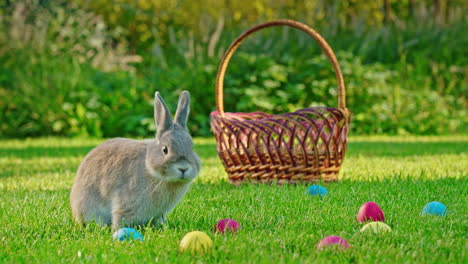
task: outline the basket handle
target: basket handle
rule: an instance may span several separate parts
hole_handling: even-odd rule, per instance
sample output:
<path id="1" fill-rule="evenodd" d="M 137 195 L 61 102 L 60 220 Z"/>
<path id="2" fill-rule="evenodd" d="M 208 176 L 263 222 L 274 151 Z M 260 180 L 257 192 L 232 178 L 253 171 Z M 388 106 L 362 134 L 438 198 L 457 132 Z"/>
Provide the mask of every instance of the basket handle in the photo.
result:
<path id="1" fill-rule="evenodd" d="M 217 111 L 224 117 L 223 87 L 225 73 L 229 62 L 233 54 L 242 42 L 244 40 L 251 34 L 261 29 L 274 26 L 290 26 L 301 30 L 313 37 L 320 46 L 329 59 L 335 72 L 338 85 L 338 108 L 344 109 L 347 114 L 345 97 L 346 96 L 344 80 L 336 57 L 333 51 L 324 38 L 311 28 L 304 24 L 296 21 L 285 19 L 278 20 L 274 20 L 261 24 L 255 26 L 245 31 L 238 37 L 232 43 L 224 55 L 220 64 L 216 78 L 216 103 Z"/>

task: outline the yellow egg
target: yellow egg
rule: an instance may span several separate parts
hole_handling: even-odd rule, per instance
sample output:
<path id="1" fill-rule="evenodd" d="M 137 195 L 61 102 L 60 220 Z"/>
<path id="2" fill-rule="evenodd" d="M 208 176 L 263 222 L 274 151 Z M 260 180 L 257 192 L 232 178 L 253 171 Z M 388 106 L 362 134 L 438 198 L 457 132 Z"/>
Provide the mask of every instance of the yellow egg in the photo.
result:
<path id="1" fill-rule="evenodd" d="M 363 232 L 372 232 L 376 234 L 379 233 L 387 232 L 391 232 L 392 231 L 391 227 L 386 224 L 382 222 L 370 222 L 362 227 L 360 231 Z"/>
<path id="2" fill-rule="evenodd" d="M 211 239 L 206 233 L 199 231 L 194 231 L 186 234 L 183 238 L 180 243 L 180 247 L 179 247 L 182 252 L 190 252 L 191 254 L 200 253 L 205 253 L 209 251 L 213 244 Z"/>

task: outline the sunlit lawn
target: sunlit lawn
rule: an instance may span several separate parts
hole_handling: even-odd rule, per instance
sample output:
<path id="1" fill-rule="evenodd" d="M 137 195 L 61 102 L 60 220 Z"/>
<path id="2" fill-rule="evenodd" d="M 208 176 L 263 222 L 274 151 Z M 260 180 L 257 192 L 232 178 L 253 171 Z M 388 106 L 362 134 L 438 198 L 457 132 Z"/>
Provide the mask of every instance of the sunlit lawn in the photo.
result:
<path id="1" fill-rule="evenodd" d="M 69 193 L 78 164 L 87 152 L 104 140 L 51 138 L 24 140 L 0 140 L 0 262 L 42 262 L 106 262 L 139 263 L 162 262 L 180 263 L 184 262 L 279 263 L 346 262 L 379 263 L 411 262 L 428 263 L 468 263 L 468 136 L 446 136 L 438 137 L 351 137 L 339 182 L 324 185 L 330 192 L 324 199 L 310 197 L 304 193 L 305 185 L 294 186 L 244 185 L 237 187 L 228 184 L 223 168 L 216 154 L 215 143 L 213 139 L 196 139 L 196 150 L 203 160 L 203 169 L 188 194 L 168 218 L 168 224 L 162 229 L 141 229 L 146 242 L 125 243 L 112 242 L 110 230 L 91 226 L 81 228 L 72 222 L 69 204 Z M 374 201 L 380 205 L 393 232 L 386 235 L 366 235 L 358 232 L 362 225 L 355 220 L 360 205 L 367 201 Z M 209 255 L 193 256 L 178 252 L 178 244 L 184 234 L 194 230 L 206 231 L 215 244 Z M 352 245 L 348 251 L 316 251 L 316 245 L 320 239 L 329 235 L 340 235 Z M 213 234 L 212 228 L 217 219 L 235 218 L 243 227 L 242 231 L 234 235 L 222 236 Z M 420 216 L 421 209 L 429 201 L 439 201 L 447 205 L 450 213 L 447 217 Z"/>

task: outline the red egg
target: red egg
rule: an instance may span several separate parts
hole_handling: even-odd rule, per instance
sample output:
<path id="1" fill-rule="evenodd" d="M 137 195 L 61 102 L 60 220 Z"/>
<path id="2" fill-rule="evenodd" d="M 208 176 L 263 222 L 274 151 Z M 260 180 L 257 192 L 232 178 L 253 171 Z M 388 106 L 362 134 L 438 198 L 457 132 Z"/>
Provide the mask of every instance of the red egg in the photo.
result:
<path id="1" fill-rule="evenodd" d="M 215 225 L 214 230 L 215 233 L 219 233 L 223 234 L 227 231 L 233 233 L 238 231 L 241 227 L 235 220 L 231 219 L 222 219 Z"/>
<path id="2" fill-rule="evenodd" d="M 327 248 L 331 246 L 336 245 L 342 247 L 343 249 L 347 249 L 350 247 L 347 241 L 344 239 L 338 236 L 328 236 L 323 239 L 318 243 L 317 248 L 320 250 Z"/>
<path id="3" fill-rule="evenodd" d="M 357 220 L 361 222 L 372 221 L 379 221 L 384 222 L 385 219 L 383 211 L 381 209 L 376 203 L 372 202 L 366 202 L 361 206 L 359 211 L 357 215 Z"/>

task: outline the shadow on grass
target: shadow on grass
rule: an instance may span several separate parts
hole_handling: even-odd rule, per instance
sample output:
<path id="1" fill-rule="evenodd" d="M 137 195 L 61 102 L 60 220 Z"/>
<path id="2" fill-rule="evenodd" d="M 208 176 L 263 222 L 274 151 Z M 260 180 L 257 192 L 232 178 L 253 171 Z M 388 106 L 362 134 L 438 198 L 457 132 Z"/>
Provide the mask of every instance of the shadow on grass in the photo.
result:
<path id="1" fill-rule="evenodd" d="M 467 186 L 464 179 L 445 178 L 433 180 L 391 179 L 376 182 L 360 181 L 341 181 L 324 185 L 331 192 L 322 199 L 304 194 L 305 186 L 301 185 L 271 185 L 261 184 L 257 185 L 249 184 L 234 186 L 225 182 L 217 183 L 196 183 L 192 185 L 191 189 L 176 209 L 177 213 L 169 215 L 169 229 L 177 229 L 187 224 L 187 218 L 195 222 L 190 224 L 191 228 L 199 228 L 209 226 L 215 215 L 222 214 L 243 215 L 256 215 L 262 212 L 272 219 L 279 213 L 292 213 L 303 210 L 311 211 L 304 207 L 296 207 L 296 202 L 307 199 L 303 205 L 312 208 L 327 208 L 340 207 L 342 212 L 350 208 L 356 212 L 361 204 L 367 201 L 378 201 L 379 205 L 386 209 L 386 216 L 394 219 L 403 219 L 406 213 L 418 217 L 423 206 L 428 202 L 438 200 L 450 207 L 450 216 L 455 215 L 457 219 L 463 217 L 465 213 L 464 201 L 468 198 L 466 194 L 459 194 Z M 14 204 L 19 206 L 5 207 L 5 212 L 0 215 L 0 222 L 6 223 L 14 214 L 19 222 L 33 215 L 41 219 L 39 225 L 51 224 L 58 228 L 68 229 L 74 225 L 71 219 L 69 203 L 69 189 L 45 190 L 2 190 L 4 204 Z M 458 224 L 461 231 L 463 222 L 459 220 Z M 47 215 L 52 213 L 51 220 Z"/>

